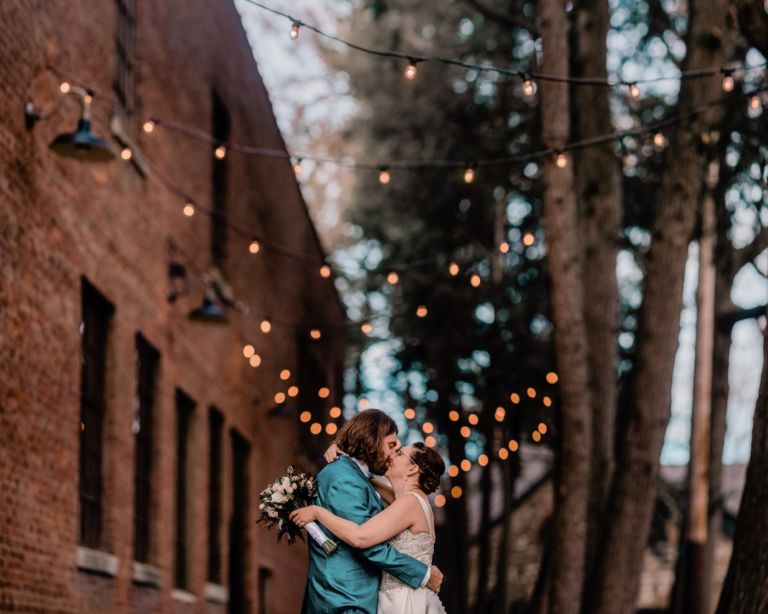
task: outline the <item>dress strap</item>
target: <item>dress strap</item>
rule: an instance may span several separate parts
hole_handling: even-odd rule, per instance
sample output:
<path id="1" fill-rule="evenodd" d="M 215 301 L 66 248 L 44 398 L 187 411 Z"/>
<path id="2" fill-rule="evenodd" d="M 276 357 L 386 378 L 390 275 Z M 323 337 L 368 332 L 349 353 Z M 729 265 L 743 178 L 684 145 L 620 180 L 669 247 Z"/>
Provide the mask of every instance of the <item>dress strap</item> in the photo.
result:
<path id="1" fill-rule="evenodd" d="M 409 492 L 405 494 L 410 494 L 416 497 L 420 504 L 425 515 L 427 522 L 430 534 L 433 540 L 436 539 L 435 534 L 433 523 L 433 518 L 431 510 L 428 503 L 424 501 L 424 500 L 421 496 L 414 492 Z"/>

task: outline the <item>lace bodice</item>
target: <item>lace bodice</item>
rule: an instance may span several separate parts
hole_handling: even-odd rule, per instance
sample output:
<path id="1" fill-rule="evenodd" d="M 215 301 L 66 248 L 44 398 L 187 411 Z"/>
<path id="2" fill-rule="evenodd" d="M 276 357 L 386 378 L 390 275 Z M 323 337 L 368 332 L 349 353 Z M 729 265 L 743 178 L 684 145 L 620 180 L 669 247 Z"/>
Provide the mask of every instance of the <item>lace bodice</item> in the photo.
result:
<path id="1" fill-rule="evenodd" d="M 432 564 L 435 542 L 430 532 L 425 532 L 414 534 L 408 528 L 391 539 L 388 542 L 393 548 L 402 553 L 406 554 L 415 558 L 428 566 Z M 385 591 L 394 588 L 404 586 L 401 581 L 385 571 L 382 576 L 382 580 L 380 590 Z M 417 497 L 427 517 L 429 527 L 432 529 L 431 516 L 426 504 L 420 496 L 413 493 L 409 493 Z"/>

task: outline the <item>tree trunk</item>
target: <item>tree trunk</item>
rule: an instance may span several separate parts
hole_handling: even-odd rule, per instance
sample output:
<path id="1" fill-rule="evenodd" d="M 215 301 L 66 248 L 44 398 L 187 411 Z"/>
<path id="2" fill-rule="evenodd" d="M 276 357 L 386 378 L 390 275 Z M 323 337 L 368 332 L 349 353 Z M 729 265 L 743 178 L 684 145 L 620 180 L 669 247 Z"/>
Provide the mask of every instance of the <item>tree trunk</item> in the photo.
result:
<path id="1" fill-rule="evenodd" d="M 718 115 L 717 109 L 711 109 L 671 135 L 667 168 L 661 182 L 658 211 L 653 226 L 652 243 L 648 257 L 634 368 L 630 382 L 631 392 L 624 431 L 620 434 L 619 454 L 613 480 L 600 561 L 593 612 L 600 614 L 619 614 L 634 612 L 642 565 L 655 498 L 660 452 L 670 412 L 672 373 L 678 342 L 684 272 L 689 242 L 695 225 L 695 213 L 702 181 L 704 157 L 701 146 L 701 133 L 708 132 Z M 685 69 L 721 65 L 724 59 L 722 24 L 726 22 L 727 1 L 691 2 Z M 683 80 L 678 105 L 680 111 L 691 109 L 711 100 L 717 79 Z"/>
<path id="2" fill-rule="evenodd" d="M 576 175 L 577 194 L 584 239 L 584 269 L 590 273 L 590 297 L 585 306 L 585 319 L 588 341 L 590 377 L 589 384 L 592 408 L 592 459 L 588 515 L 587 570 L 585 594 L 590 595 L 595 548 L 603 521 L 602 516 L 614 465 L 617 366 L 618 290 L 616 273 L 617 247 L 621 232 L 622 210 L 622 182 L 620 165 L 614 151 L 614 142 L 597 147 L 586 148 L 575 154 L 574 167 Z M 574 68 L 575 76 L 606 77 L 606 41 L 610 23 L 610 9 L 608 0 L 584 0 L 576 3 L 576 42 Z M 584 140 L 614 131 L 609 100 L 611 93 L 609 88 L 575 86 L 573 90 L 574 104 L 574 135 L 577 140 Z"/>
<path id="3" fill-rule="evenodd" d="M 714 330 L 715 270 L 714 259 L 715 237 L 715 220 L 714 201 L 711 194 L 707 193 L 702 201 L 701 224 L 701 233 L 699 241 L 699 267 L 697 295 L 697 311 L 694 380 L 688 486 L 688 501 L 685 527 L 687 571 L 685 575 L 685 612 L 689 614 L 709 614 L 709 592 L 707 568 L 706 545 L 708 541 L 709 517 L 709 468 L 713 346 Z"/>
<path id="4" fill-rule="evenodd" d="M 549 272 L 552 280 L 552 309 L 561 393 L 558 469 L 555 498 L 555 512 L 551 558 L 551 579 L 549 583 L 549 610 L 551 614 L 579 613 L 585 562 L 587 527 L 587 504 L 589 500 L 591 433 L 587 336 L 584 319 L 582 258 L 572 164 L 569 160 L 564 166 L 551 157 L 544 161 L 544 227 L 547 244 Z M 540 7 L 542 42 L 542 73 L 568 75 L 568 18 L 563 0 L 542 0 Z M 570 137 L 570 104 L 568 86 L 562 83 L 541 82 L 542 135 L 545 145 L 554 150 L 562 148 Z"/>
<path id="5" fill-rule="evenodd" d="M 718 608 L 716 614 L 751 614 L 768 611 L 768 514 L 765 509 L 768 498 L 768 405 L 768 330 L 765 330 L 764 359 L 760 389 L 754 416 L 751 454 L 736 529 L 732 558 Z"/>

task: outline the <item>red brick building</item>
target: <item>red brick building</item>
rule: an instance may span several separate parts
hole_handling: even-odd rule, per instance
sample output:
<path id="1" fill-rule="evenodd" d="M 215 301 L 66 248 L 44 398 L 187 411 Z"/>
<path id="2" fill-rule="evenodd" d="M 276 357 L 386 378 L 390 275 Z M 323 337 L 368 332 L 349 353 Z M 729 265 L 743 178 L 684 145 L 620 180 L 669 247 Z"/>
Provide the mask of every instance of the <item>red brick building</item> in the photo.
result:
<path id="1" fill-rule="evenodd" d="M 273 535 L 256 525 L 259 490 L 294 461 L 308 466 L 323 442 L 309 434 L 310 423 L 331 423 L 328 410 L 341 395 L 343 311 L 331 281 L 320 274 L 323 254 L 288 160 L 229 151 L 219 160 L 214 146 L 157 125 L 150 134 L 141 128 L 149 115 L 215 135 L 216 140 L 280 150 L 285 149 L 237 12 L 229 0 L 91 0 L 86 2 L 3 0 L 0 13 L 0 389 L 0 611 L 51 612 L 297 612 L 305 578 L 305 547 L 277 545 Z M 64 80 L 93 89 L 93 130 L 117 152 L 128 145 L 133 158 L 98 164 L 59 157 L 47 145 L 57 134 L 73 130 L 80 113 L 77 96 L 66 96 L 57 115 L 27 128 L 23 111 L 28 100 L 39 109 L 52 108 Z M 201 304 L 206 286 L 197 279 L 217 281 L 219 302 L 234 298 L 235 306 L 224 307 L 229 322 L 212 324 L 191 320 L 187 314 Z M 245 344 L 252 344 L 261 361 L 244 358 Z M 195 215 L 182 212 L 188 198 L 195 202 Z M 308 424 L 298 421 L 299 410 L 314 414 Z M 172 286 L 181 292 L 176 301 L 167 300 Z M 279 395 L 298 385 L 282 404 Z M 270 333 L 261 332 L 266 318 L 272 324 Z M 169 274 L 186 271 L 186 282 Z M 248 250 L 258 236 L 259 253 Z"/>

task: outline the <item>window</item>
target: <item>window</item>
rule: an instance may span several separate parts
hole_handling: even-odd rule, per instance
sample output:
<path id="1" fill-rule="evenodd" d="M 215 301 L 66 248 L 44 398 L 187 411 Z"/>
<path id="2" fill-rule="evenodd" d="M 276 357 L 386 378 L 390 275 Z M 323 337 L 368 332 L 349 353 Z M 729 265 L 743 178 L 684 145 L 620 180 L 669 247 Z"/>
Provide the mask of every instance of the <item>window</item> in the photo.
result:
<path id="1" fill-rule="evenodd" d="M 228 611 L 234 614 L 246 611 L 248 602 L 246 586 L 248 553 L 247 545 L 248 529 L 248 506 L 249 496 L 248 487 L 249 483 L 247 470 L 250 451 L 250 447 L 247 441 L 233 429 L 231 433 L 232 457 L 232 514 L 230 522 L 229 565 L 229 596 Z"/>
<path id="2" fill-rule="evenodd" d="M 81 293 L 82 306 L 81 341 L 82 362 L 81 381 L 81 419 L 79 455 L 79 490 L 80 512 L 79 543 L 87 547 L 99 548 L 102 539 L 103 457 L 103 429 L 106 411 L 106 383 L 110 324 L 114 311 L 113 305 L 105 298 L 86 280 L 82 280 Z"/>
<path id="3" fill-rule="evenodd" d="M 224 266 L 226 257 L 227 237 L 227 213 L 228 161 L 227 156 L 220 160 L 215 154 L 212 158 L 212 222 L 211 251 L 212 263 L 224 273 Z M 218 145 L 226 143 L 230 137 L 231 122 L 229 113 L 225 105 L 215 91 L 212 95 L 212 134 Z"/>
<path id="4" fill-rule="evenodd" d="M 149 563 L 151 539 L 150 532 L 151 526 L 153 457 L 154 435 L 154 411 L 159 360 L 159 353 L 142 335 L 136 334 L 137 384 L 138 409 L 134 429 L 136 434 L 135 441 L 134 508 L 134 561 Z"/>
<path id="5" fill-rule="evenodd" d="M 120 106 L 119 112 L 124 116 L 129 116 L 135 112 L 136 100 L 135 84 L 136 64 L 136 23 L 135 0 L 115 0 L 116 4 L 115 48 L 116 64 L 114 79 L 114 90 Z M 133 130 L 135 122 L 124 122 L 124 127 L 129 137 L 136 137 Z"/>
<path id="6" fill-rule="evenodd" d="M 222 415 L 217 409 L 212 407 L 209 414 L 209 470 L 208 517 L 208 581 L 219 584 L 221 580 L 221 541 L 220 536 L 222 511 L 221 506 L 222 485 L 221 481 L 222 461 L 222 440 L 224 419 Z"/>
<path id="7" fill-rule="evenodd" d="M 192 503 L 190 499 L 189 481 L 189 451 L 191 435 L 191 427 L 195 406 L 195 402 L 183 392 L 177 389 L 176 396 L 177 428 L 176 504 L 175 562 L 174 571 L 174 587 L 185 589 L 189 587 L 189 546 L 191 530 L 191 515 Z"/>
<path id="8" fill-rule="evenodd" d="M 269 614 L 273 611 L 272 606 L 272 581 L 273 575 L 271 569 L 264 567 L 259 567 L 258 574 L 258 614 Z"/>

